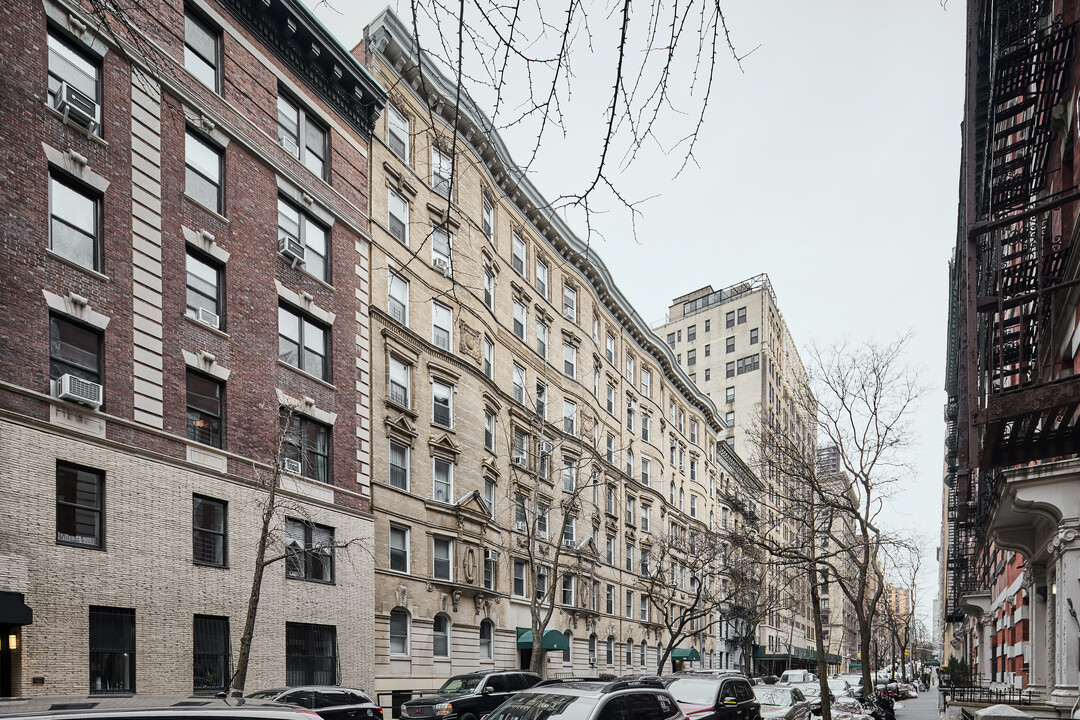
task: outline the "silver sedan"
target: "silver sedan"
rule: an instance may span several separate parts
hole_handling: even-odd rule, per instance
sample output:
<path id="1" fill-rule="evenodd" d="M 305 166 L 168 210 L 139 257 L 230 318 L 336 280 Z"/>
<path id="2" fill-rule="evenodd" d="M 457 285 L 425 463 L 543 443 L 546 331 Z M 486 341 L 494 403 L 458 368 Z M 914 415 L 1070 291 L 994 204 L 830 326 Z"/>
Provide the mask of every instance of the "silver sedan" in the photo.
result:
<path id="1" fill-rule="evenodd" d="M 802 692 L 795 687 L 772 685 L 754 686 L 753 690 L 761 706 L 761 720 L 810 720 L 810 706 Z"/>

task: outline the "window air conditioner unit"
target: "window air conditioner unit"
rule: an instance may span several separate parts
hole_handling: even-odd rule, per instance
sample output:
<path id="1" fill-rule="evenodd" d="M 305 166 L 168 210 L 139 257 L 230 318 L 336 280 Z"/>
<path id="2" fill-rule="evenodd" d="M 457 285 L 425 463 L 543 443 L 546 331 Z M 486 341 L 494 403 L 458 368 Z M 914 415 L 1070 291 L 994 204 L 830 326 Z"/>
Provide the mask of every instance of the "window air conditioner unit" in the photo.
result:
<path id="1" fill-rule="evenodd" d="M 575 541 L 572 539 L 564 538 L 562 542 L 563 546 L 570 548 L 575 548 Z"/>
<path id="2" fill-rule="evenodd" d="M 546 540 L 548 537 L 548 531 L 546 530 L 542 530 L 538 531 L 538 536 L 542 539 Z"/>
<path id="3" fill-rule="evenodd" d="M 278 139 L 280 145 L 295 157 L 299 157 L 299 147 L 296 141 L 292 138 L 282 134 Z"/>
<path id="4" fill-rule="evenodd" d="M 515 524 L 515 530 L 523 532 L 526 530 L 526 522 L 522 520 L 518 520 Z"/>
<path id="5" fill-rule="evenodd" d="M 83 92 L 66 82 L 62 82 L 56 94 L 55 101 L 55 108 L 63 114 L 65 122 L 71 120 L 82 126 L 87 128 L 88 136 L 94 132 L 97 127 L 97 103 Z"/>
<path id="6" fill-rule="evenodd" d="M 65 374 L 59 378 L 59 391 L 58 398 L 71 401 L 90 407 L 96 410 L 102 405 L 102 385 L 71 374 Z"/>
<path id="7" fill-rule="evenodd" d="M 287 235 L 282 235 L 279 240 L 279 252 L 286 257 L 293 261 L 293 268 L 298 263 L 305 263 L 305 253 L 306 249 L 303 243 L 297 238 Z"/>
<path id="8" fill-rule="evenodd" d="M 451 274 L 451 269 L 449 261 L 447 259 L 440 257 L 434 257 L 432 260 L 432 266 L 441 271 L 444 277 L 449 277 Z"/>
<path id="9" fill-rule="evenodd" d="M 220 327 L 220 319 L 218 315 L 204 308 L 198 308 L 197 313 L 197 317 L 198 321 L 206 324 L 216 329 Z"/>
<path id="10" fill-rule="evenodd" d="M 284 471 L 294 474 L 302 474 L 302 463 L 298 460 L 287 458 L 283 458 L 281 462 L 281 466 Z"/>
<path id="11" fill-rule="evenodd" d="M 544 455 L 551 455 L 553 451 L 553 447 L 552 443 L 548 442 L 539 442 L 538 445 L 539 454 Z"/>
<path id="12" fill-rule="evenodd" d="M 570 307 L 564 307 L 563 313 L 564 317 L 573 321 L 576 321 L 576 312 L 574 308 Z"/>
<path id="13" fill-rule="evenodd" d="M 498 552 L 490 549 L 485 551 L 484 559 L 488 561 L 497 562 L 498 560 Z"/>
<path id="14" fill-rule="evenodd" d="M 515 452 L 512 458 L 512 464 L 522 467 L 525 467 L 526 463 L 526 459 L 524 454 Z"/>

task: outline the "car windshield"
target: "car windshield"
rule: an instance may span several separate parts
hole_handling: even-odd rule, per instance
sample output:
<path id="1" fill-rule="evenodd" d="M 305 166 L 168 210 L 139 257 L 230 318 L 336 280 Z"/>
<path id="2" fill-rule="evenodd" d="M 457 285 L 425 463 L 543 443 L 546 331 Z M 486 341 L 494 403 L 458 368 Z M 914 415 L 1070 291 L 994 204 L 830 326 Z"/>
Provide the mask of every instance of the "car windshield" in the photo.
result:
<path id="1" fill-rule="evenodd" d="M 523 693 L 515 696 L 500 706 L 493 712 L 487 716 L 485 720 L 546 720 L 556 718 L 560 720 L 586 720 L 597 701 L 595 698 L 549 693 Z"/>
<path id="2" fill-rule="evenodd" d="M 786 707 L 792 704 L 792 695 L 790 691 L 777 688 L 755 688 L 754 691 L 756 697 L 761 704 Z"/>
<path id="3" fill-rule="evenodd" d="M 480 675 L 464 675 L 451 678 L 443 684 L 439 690 L 440 693 L 459 693 L 474 692 L 484 676 Z"/>
<path id="4" fill-rule="evenodd" d="M 692 678 L 676 678 L 666 687 L 678 702 L 701 705 L 707 705 L 711 706 L 715 703 L 717 694 L 717 682 L 712 680 Z"/>
<path id="5" fill-rule="evenodd" d="M 820 696 L 820 686 L 817 684 L 807 684 L 809 685 L 800 686 L 799 689 L 805 694 L 803 695 L 816 697 Z"/>

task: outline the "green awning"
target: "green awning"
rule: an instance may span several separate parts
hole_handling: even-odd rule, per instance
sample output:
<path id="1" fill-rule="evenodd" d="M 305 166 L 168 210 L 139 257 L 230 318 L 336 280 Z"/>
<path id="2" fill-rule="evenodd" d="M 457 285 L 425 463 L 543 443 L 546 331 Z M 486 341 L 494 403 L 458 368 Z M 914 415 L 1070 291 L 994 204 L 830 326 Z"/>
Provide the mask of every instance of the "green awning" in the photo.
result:
<path id="1" fill-rule="evenodd" d="M 541 645 L 541 650 L 556 650 L 565 651 L 569 650 L 569 645 L 565 636 L 560 632 L 556 630 L 549 630 L 544 633 Z M 531 629 L 527 628 L 517 627 L 517 645 L 518 649 L 533 649 L 533 633 Z"/>
<path id="2" fill-rule="evenodd" d="M 671 656 L 673 660 L 690 661 L 700 661 L 700 656 L 698 652 L 695 648 L 676 648 L 672 650 Z"/>

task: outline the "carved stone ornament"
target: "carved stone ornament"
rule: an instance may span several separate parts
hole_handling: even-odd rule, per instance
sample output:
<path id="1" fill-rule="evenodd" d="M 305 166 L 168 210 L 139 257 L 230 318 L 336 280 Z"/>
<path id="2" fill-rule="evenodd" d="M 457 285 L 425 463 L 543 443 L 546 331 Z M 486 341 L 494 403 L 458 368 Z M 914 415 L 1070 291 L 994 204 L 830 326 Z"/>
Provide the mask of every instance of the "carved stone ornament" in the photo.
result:
<path id="1" fill-rule="evenodd" d="M 1071 528 L 1069 529 L 1061 530 L 1054 539 L 1050 541 L 1048 548 L 1049 552 L 1055 557 L 1061 554 L 1066 548 L 1070 544 L 1079 536 L 1077 530 Z"/>
<path id="2" fill-rule="evenodd" d="M 458 613 L 459 602 L 463 593 L 459 590 L 455 590 L 451 595 L 452 608 L 455 613 Z"/>
<path id="3" fill-rule="evenodd" d="M 482 356 L 480 332 L 466 324 L 464 321 L 459 321 L 459 351 L 463 354 L 473 359 L 478 366 L 482 364 Z"/>
<path id="4" fill-rule="evenodd" d="M 397 587 L 396 594 L 397 606 L 404 607 L 406 606 L 407 598 L 407 589 L 405 585 L 400 585 Z"/>
<path id="5" fill-rule="evenodd" d="M 475 549 L 469 546 L 465 551 L 462 563 L 463 576 L 466 582 L 471 585 L 475 583 L 476 579 L 477 563 Z"/>
<path id="6" fill-rule="evenodd" d="M 445 593 L 440 593 L 439 599 L 441 610 L 445 614 L 447 611 L 450 600 L 449 596 Z"/>
<path id="7" fill-rule="evenodd" d="M 581 419 L 582 431 L 583 436 L 591 436 L 595 423 L 595 421 L 592 415 L 588 413 L 582 413 Z"/>

